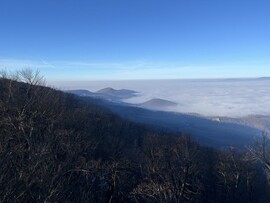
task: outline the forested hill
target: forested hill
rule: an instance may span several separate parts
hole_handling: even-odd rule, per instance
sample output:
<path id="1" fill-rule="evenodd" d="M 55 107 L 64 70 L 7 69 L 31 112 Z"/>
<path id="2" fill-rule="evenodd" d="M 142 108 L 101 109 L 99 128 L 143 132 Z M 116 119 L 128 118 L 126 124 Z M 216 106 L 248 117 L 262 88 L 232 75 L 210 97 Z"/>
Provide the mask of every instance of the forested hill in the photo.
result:
<path id="1" fill-rule="evenodd" d="M 253 148 L 248 152 L 239 152 L 232 148 L 225 151 L 218 151 L 201 147 L 189 136 L 182 135 L 176 136 L 160 134 L 144 127 L 121 119 L 107 110 L 68 94 L 44 86 L 37 74 L 27 71 L 21 71 L 15 81 L 3 76 L 0 80 L 0 202 L 266 202 L 270 200 L 267 178 L 263 165 L 255 161 L 256 152 L 260 152 L 260 148 Z"/>

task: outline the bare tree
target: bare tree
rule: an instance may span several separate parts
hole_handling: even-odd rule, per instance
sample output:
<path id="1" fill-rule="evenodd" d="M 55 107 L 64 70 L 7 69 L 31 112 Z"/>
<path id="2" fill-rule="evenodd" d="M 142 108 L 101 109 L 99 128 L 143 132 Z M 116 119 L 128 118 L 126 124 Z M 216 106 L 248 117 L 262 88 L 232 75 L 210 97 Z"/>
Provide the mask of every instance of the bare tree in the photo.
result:
<path id="1" fill-rule="evenodd" d="M 270 138 L 268 134 L 264 132 L 263 132 L 260 140 L 259 140 L 251 147 L 249 147 L 249 150 L 254 159 L 258 160 L 259 161 L 264 165 L 267 176 L 270 181 Z"/>
<path id="2" fill-rule="evenodd" d="M 155 202 L 173 202 L 177 203 L 186 202 L 192 202 L 197 200 L 200 197 L 201 183 L 199 179 L 200 175 L 200 161 L 198 158 L 198 151 L 197 144 L 192 140 L 190 136 L 183 136 L 169 143 L 167 142 L 168 138 L 164 137 L 150 136 L 147 141 L 145 158 L 146 162 L 143 168 L 144 180 L 134 189 L 132 194 L 137 202 L 141 200 L 152 200 Z"/>
<path id="3" fill-rule="evenodd" d="M 23 69 L 17 72 L 18 75 L 21 82 L 24 82 L 31 85 L 43 85 L 44 87 L 45 83 L 45 80 L 43 76 L 41 74 L 40 76 L 40 71 L 38 70 L 34 71 L 30 68 L 27 68 Z"/>

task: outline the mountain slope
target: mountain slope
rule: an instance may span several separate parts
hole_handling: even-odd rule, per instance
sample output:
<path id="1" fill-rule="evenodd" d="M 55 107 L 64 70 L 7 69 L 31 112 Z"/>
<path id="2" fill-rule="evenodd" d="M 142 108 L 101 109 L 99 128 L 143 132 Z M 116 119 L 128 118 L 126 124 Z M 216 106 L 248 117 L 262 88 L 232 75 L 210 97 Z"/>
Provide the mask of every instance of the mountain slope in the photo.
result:
<path id="1" fill-rule="evenodd" d="M 92 103 L 87 103 L 72 95 L 49 88 L 0 78 L 0 175 L 0 202 L 97 202 L 105 202 L 110 198 L 108 185 L 112 184 L 109 177 L 104 180 L 104 176 L 109 176 L 108 167 L 113 167 L 115 163 L 111 160 L 116 160 L 119 166 L 128 168 L 128 164 L 138 161 L 138 150 L 142 143 L 142 138 L 152 132 L 143 127 L 124 120 L 105 109 Z M 122 196 L 113 195 L 115 200 L 121 201 Z M 126 193 L 129 193 L 131 189 L 127 189 Z M 125 160 L 133 160 L 128 162 Z"/>
<path id="2" fill-rule="evenodd" d="M 208 146 L 222 148 L 231 145 L 237 146 L 242 148 L 246 145 L 253 143 L 260 134 L 261 136 L 261 131 L 255 128 L 249 127 L 241 124 L 233 123 L 224 123 L 215 121 L 201 117 L 197 116 L 177 113 L 169 112 L 157 111 L 153 111 L 124 104 L 124 105 L 112 103 L 108 101 L 91 99 L 91 98 L 84 99 L 95 102 L 99 105 L 105 106 L 115 113 L 122 117 L 138 123 L 146 124 L 161 130 L 176 132 L 189 133 L 193 135 L 199 142 L 201 144 Z"/>

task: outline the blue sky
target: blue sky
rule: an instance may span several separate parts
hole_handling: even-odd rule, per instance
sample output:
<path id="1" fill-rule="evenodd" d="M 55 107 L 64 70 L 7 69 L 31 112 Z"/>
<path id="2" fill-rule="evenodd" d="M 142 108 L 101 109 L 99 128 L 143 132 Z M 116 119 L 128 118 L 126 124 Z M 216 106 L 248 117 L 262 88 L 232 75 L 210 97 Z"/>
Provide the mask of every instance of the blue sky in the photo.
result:
<path id="1" fill-rule="evenodd" d="M 191 78 L 257 77 L 270 76 L 270 0 L 22 0 L 0 0 L 0 68 L 15 69 L 26 67 L 37 68 L 45 75 L 48 80 L 71 80 L 146 79 Z"/>

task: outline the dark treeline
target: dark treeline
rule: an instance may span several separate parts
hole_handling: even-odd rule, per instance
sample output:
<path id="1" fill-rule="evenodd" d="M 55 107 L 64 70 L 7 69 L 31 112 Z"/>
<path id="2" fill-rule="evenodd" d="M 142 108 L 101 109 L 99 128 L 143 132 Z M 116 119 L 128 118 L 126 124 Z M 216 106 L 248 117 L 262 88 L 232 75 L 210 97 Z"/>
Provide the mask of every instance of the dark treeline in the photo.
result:
<path id="1" fill-rule="evenodd" d="M 3 73 L 0 82 L 0 202 L 128 202 L 170 202 L 174 203 L 191 202 L 270 202 L 270 189 L 268 180 L 270 169 L 270 148 L 269 139 L 265 134 L 261 141 L 241 152 L 231 147 L 226 150 L 220 151 L 199 146 L 189 135 L 176 136 L 168 134 L 158 133 L 147 128 L 122 119 L 97 105 L 91 104 L 67 94 L 44 86 L 42 77 L 29 70 L 24 70 L 11 77 Z"/>

